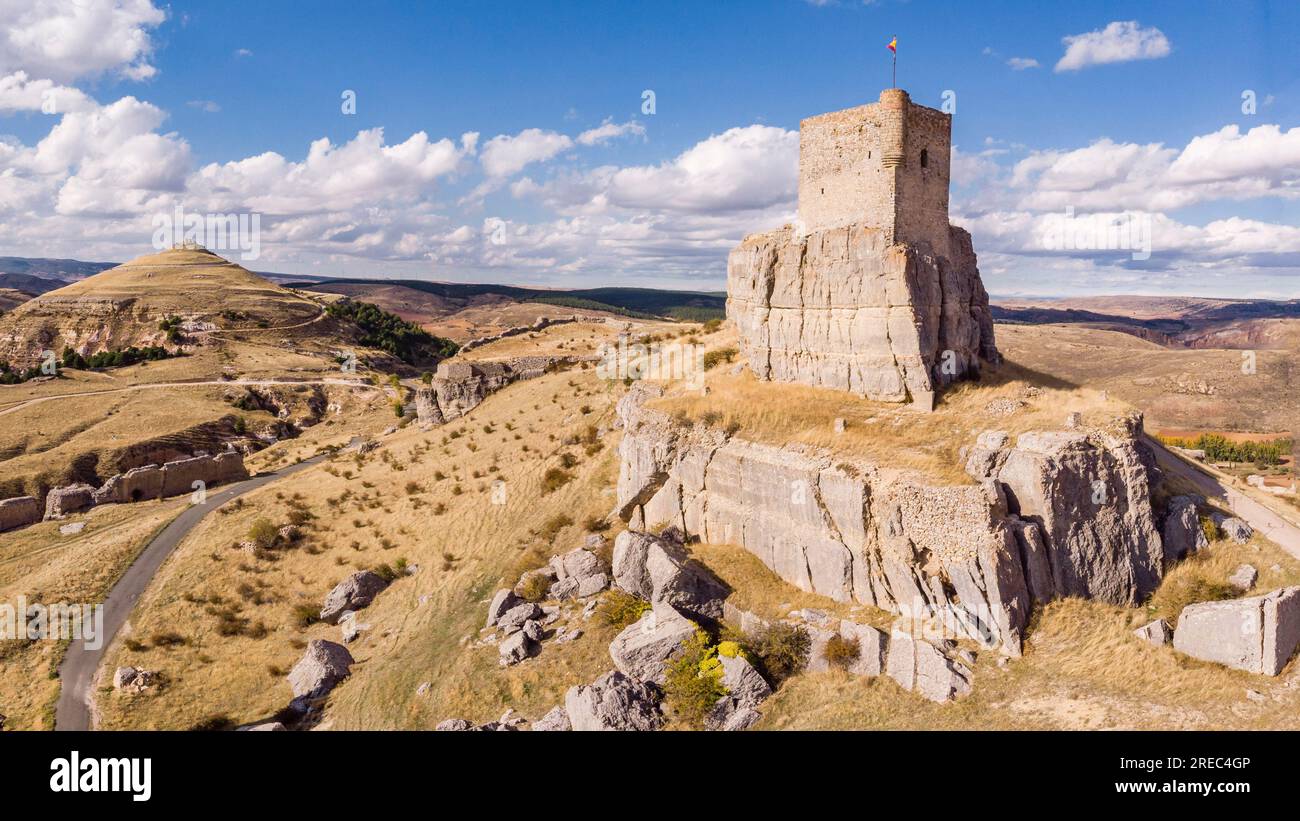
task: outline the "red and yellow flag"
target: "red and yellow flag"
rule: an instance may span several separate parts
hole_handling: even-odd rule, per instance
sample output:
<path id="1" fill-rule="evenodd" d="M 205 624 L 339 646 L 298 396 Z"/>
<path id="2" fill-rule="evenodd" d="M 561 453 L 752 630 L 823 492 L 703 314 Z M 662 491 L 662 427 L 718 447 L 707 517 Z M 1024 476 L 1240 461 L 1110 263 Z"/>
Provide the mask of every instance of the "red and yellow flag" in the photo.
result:
<path id="1" fill-rule="evenodd" d="M 887 45 L 890 51 L 896 54 L 897 39 L 895 36 Z"/>

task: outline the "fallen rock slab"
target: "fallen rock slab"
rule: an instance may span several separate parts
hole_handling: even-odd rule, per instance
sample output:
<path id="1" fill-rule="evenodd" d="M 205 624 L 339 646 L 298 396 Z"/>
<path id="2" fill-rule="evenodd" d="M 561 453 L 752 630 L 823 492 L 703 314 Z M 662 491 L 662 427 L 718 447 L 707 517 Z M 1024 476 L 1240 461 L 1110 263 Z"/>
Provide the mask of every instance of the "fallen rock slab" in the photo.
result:
<path id="1" fill-rule="evenodd" d="M 497 626 L 506 633 L 513 633 L 521 630 L 527 622 L 542 619 L 545 615 L 540 606 L 530 602 L 523 602 L 505 612 L 497 621 Z"/>
<path id="2" fill-rule="evenodd" d="M 888 638 L 884 632 L 868 625 L 858 624 L 848 620 L 840 620 L 839 633 L 843 639 L 858 642 L 859 656 L 845 670 L 854 675 L 873 677 L 881 674 L 884 669 L 888 643 Z"/>
<path id="3" fill-rule="evenodd" d="M 1133 631 L 1134 635 L 1146 642 L 1155 646 L 1162 646 L 1167 644 L 1172 640 L 1173 631 L 1168 622 L 1162 619 L 1157 619 Z"/>
<path id="4" fill-rule="evenodd" d="M 290 705 L 304 713 L 311 701 L 325 697 L 334 687 L 348 676 L 354 660 L 346 648 L 339 644 L 314 638 L 309 643 L 302 657 L 289 673 L 288 680 L 295 698 Z"/>
<path id="5" fill-rule="evenodd" d="M 572 727 L 567 712 L 563 706 L 557 706 L 546 713 L 543 717 L 532 723 L 531 731 L 570 731 Z"/>
<path id="6" fill-rule="evenodd" d="M 524 630 L 512 634 L 502 641 L 498 647 L 500 666 L 512 666 L 536 654 L 539 648 L 537 642 L 532 638 Z"/>
<path id="7" fill-rule="evenodd" d="M 886 665 L 886 673 L 903 687 L 935 702 L 946 702 L 971 692 L 971 671 L 959 662 L 951 658 L 933 644 L 914 636 L 906 630 L 895 629 L 891 632 Z"/>
<path id="8" fill-rule="evenodd" d="M 663 602 L 706 619 L 720 619 L 723 615 L 723 603 L 728 591 L 703 568 L 691 562 L 684 547 L 672 539 L 629 530 L 619 534 L 615 541 L 613 567 L 614 585 L 627 592 L 653 602 Z"/>
<path id="9" fill-rule="evenodd" d="M 1185 607 L 1179 617 L 1173 640 L 1175 649 L 1189 656 L 1249 672 L 1277 676 L 1300 645 L 1300 586 L 1277 589 L 1264 595 L 1226 601 L 1196 603 Z"/>
<path id="10" fill-rule="evenodd" d="M 524 601 L 509 588 L 502 588 L 495 593 L 489 604 L 485 627 L 490 628 L 497 624 L 501 616 Z"/>
<path id="11" fill-rule="evenodd" d="M 656 603 L 638 621 L 621 631 L 610 644 L 609 653 L 619 671 L 641 681 L 660 681 L 664 676 L 668 660 L 678 652 L 683 642 L 693 637 L 698 627 L 670 604 Z"/>
<path id="12" fill-rule="evenodd" d="M 1228 578 L 1227 580 L 1230 585 L 1244 591 L 1248 591 L 1253 588 L 1258 578 L 1258 571 L 1252 566 L 1248 564 L 1240 564 Z"/>
<path id="13" fill-rule="evenodd" d="M 319 615 L 321 621 L 335 625 L 345 612 L 358 610 L 368 606 L 376 595 L 388 586 L 388 582 L 376 573 L 367 570 L 358 572 L 336 585 L 326 597 Z"/>

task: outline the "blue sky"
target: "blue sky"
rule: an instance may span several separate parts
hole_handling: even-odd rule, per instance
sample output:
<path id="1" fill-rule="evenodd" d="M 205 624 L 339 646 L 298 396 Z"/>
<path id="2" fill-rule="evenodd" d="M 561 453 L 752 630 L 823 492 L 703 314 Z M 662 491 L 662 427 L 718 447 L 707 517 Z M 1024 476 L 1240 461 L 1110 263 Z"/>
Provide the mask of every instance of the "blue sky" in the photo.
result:
<path id="1" fill-rule="evenodd" d="M 953 220 L 972 231 L 988 289 L 998 294 L 1174 293 L 1300 297 L 1300 109 L 1300 3 L 1169 3 L 769 2 L 375 2 L 259 3 L 66 0 L 20 14 L 5 33 L 0 78 L 0 198 L 0 227 L 10 239 L 0 253 L 118 259 L 149 251 L 151 218 L 178 205 L 201 212 L 251 211 L 263 214 L 263 256 L 249 267 L 305 273 L 397 276 L 560 285 L 620 284 L 717 289 L 724 283 L 726 251 L 745 234 L 791 220 L 799 119 L 873 100 L 889 82 L 889 37 L 899 37 L 899 82 L 917 102 L 938 107 L 945 91 L 955 92 Z M 1154 225 L 1149 261 L 1111 252 L 1048 252 L 1038 240 L 1045 222 L 1069 206 L 1082 213 L 1141 212 Z M 51 114 L 34 105 L 40 82 L 75 102 Z M 343 90 L 356 92 L 356 114 L 339 110 Z M 1241 111 L 1246 89 L 1257 96 L 1255 114 Z M 1068 64 L 1066 38 L 1085 38 Z M 654 114 L 641 110 L 646 89 L 655 92 Z M 61 50 L 55 40 L 87 46 Z"/>

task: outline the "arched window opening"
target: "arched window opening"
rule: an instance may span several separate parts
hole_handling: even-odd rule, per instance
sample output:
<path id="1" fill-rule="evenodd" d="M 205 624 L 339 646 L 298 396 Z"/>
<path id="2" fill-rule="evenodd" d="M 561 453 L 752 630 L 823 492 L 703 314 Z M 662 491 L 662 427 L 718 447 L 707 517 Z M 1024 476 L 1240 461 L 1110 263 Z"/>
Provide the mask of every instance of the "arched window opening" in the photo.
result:
<path id="1" fill-rule="evenodd" d="M 922 168 L 928 167 L 928 149 L 922 149 L 920 156 L 920 164 Z"/>

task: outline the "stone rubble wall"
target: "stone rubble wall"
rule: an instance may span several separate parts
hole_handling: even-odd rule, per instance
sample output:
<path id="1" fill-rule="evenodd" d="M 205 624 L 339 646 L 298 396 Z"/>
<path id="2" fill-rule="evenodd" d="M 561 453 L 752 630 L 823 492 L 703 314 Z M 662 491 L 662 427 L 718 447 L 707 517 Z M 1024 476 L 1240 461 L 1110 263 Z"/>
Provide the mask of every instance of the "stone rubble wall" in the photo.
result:
<path id="1" fill-rule="evenodd" d="M 41 510 L 38 500 L 31 496 L 23 496 L 0 500 L 0 532 L 27 526 L 41 520 Z"/>
<path id="2" fill-rule="evenodd" d="M 533 324 L 508 328 L 496 334 L 472 339 L 460 346 L 459 352 L 463 353 L 500 340 L 528 333 L 540 331 L 552 326 L 579 322 L 583 318 L 576 314 L 569 317 L 539 317 Z"/>
<path id="3" fill-rule="evenodd" d="M 47 495 L 44 520 L 61 519 L 70 514 L 103 504 L 129 503 L 190 493 L 194 490 L 193 482 L 200 481 L 209 486 L 223 484 L 247 479 L 249 475 L 243 461 L 243 454 L 237 451 L 226 451 L 214 456 L 207 455 L 168 462 L 161 466 L 149 465 L 112 476 L 97 489 L 86 483 L 51 489 Z M 26 496 L 0 500 L 0 530 L 7 530 L 32 524 L 42 519 L 39 503 L 35 497 Z"/>
<path id="4" fill-rule="evenodd" d="M 856 601 L 902 615 L 948 619 L 956 631 L 1016 655 L 1032 603 L 1066 595 L 1084 595 L 1129 605 L 1148 593 L 1162 575 L 1160 538 L 1152 523 L 1146 472 L 1133 441 L 1118 436 L 1085 440 L 1055 460 L 1043 459 L 1009 474 L 1026 498 L 1036 488 L 1041 508 L 1022 508 L 1024 518 L 1009 511 L 1007 491 L 999 477 L 971 486 L 932 486 L 908 472 L 835 457 L 811 448 L 773 446 L 740 440 L 704 426 L 677 427 L 667 415 L 643 406 L 661 388 L 638 382 L 617 405 L 623 426 L 616 512 L 636 530 L 672 524 L 704 542 L 741 545 L 789 583 L 839 601 Z M 1075 474 L 1099 478 L 1120 503 L 1084 511 L 1076 498 Z"/>
<path id="5" fill-rule="evenodd" d="M 737 327 L 741 352 L 757 378 L 840 389 L 879 401 L 932 403 L 935 392 L 956 380 L 977 375 L 983 362 L 999 363 L 987 293 L 982 284 L 968 233 L 953 226 L 945 238 L 953 256 L 935 254 L 928 244 L 892 244 L 884 230 L 860 223 L 797 236 L 791 227 L 747 237 L 728 257 L 727 316 Z"/>

